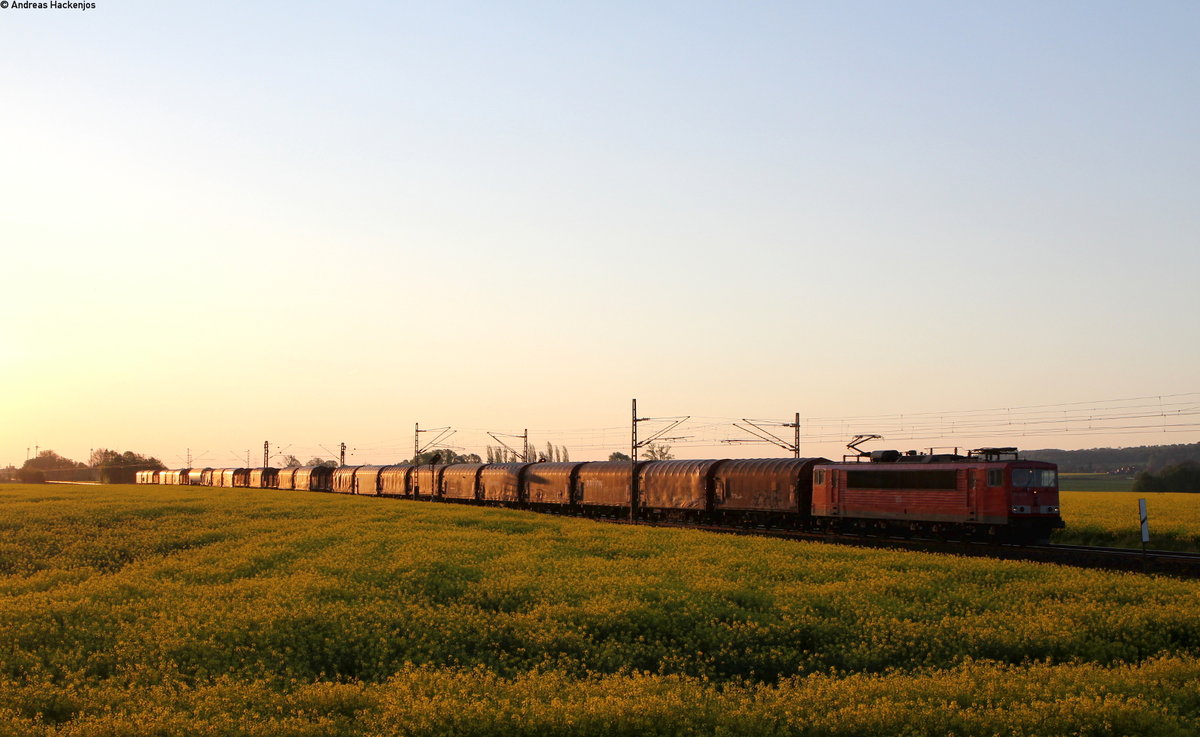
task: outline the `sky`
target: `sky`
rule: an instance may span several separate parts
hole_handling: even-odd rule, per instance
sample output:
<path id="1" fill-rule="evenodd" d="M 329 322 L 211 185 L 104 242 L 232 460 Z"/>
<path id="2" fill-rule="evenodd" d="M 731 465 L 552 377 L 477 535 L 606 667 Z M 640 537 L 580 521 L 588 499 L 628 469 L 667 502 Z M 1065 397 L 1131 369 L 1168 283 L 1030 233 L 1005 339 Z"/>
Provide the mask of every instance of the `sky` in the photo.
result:
<path id="1" fill-rule="evenodd" d="M 856 2 L 174 3 L 96 0 L 94 9 L 0 9 L 0 270 L 0 464 L 20 464 L 39 447 L 81 460 L 98 446 L 155 455 L 171 466 L 260 464 L 264 440 L 278 453 L 330 457 L 344 441 L 350 463 L 387 463 L 411 456 L 415 425 L 454 428 L 449 446 L 482 455 L 491 430 L 567 446 L 578 461 L 629 450 L 632 398 L 642 418 L 691 417 L 668 435 L 678 457 L 786 456 L 782 447 L 721 442 L 751 436 L 731 424 L 743 418 L 802 422 L 802 454 L 838 458 L 854 433 L 883 434 L 873 447 L 1091 447 L 1200 442 L 1200 43 L 1200 6 L 1193 2 Z M 666 423 L 638 423 L 643 439 Z"/>

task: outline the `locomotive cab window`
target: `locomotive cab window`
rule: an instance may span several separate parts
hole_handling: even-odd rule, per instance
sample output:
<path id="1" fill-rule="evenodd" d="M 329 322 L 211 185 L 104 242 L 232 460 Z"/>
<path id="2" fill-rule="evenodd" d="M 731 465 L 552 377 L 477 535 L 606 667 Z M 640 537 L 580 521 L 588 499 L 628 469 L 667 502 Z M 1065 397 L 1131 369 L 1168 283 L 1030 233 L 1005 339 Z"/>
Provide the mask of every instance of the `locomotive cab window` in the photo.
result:
<path id="1" fill-rule="evenodd" d="M 992 469 L 987 471 L 987 484 L 992 487 L 1001 486 L 1003 482 L 1003 474 L 1001 469 Z"/>
<path id="2" fill-rule="evenodd" d="M 1018 468 L 1012 470 L 1012 484 L 1016 487 L 1049 487 L 1056 485 L 1056 474 L 1055 470 L 1033 469 Z"/>

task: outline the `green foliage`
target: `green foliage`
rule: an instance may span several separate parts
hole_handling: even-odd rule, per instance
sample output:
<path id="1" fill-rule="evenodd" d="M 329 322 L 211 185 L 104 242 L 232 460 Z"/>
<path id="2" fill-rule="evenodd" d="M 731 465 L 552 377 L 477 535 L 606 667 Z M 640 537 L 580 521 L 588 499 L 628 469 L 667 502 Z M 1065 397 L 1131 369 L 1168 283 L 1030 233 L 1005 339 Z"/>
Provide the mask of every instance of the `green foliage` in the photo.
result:
<path id="1" fill-rule="evenodd" d="M 608 461 L 630 461 L 631 457 L 627 454 L 625 454 L 619 451 L 615 451 L 610 454 Z"/>
<path id="2" fill-rule="evenodd" d="M 506 510 L 297 492 L 199 487 L 14 487 L 0 496 L 0 721 L 0 734 L 445 735 L 708 734 L 841 735 L 1192 734 L 1200 730 L 1200 620 L 1195 613 L 1200 583 L 1039 565 L 621 526 Z"/>
<path id="3" fill-rule="evenodd" d="M 1158 473 L 1144 472 L 1138 475 L 1134 483 L 1133 490 L 1139 492 L 1159 493 L 1164 492 L 1200 492 L 1200 463 L 1189 462 L 1179 464 L 1167 467 Z"/>

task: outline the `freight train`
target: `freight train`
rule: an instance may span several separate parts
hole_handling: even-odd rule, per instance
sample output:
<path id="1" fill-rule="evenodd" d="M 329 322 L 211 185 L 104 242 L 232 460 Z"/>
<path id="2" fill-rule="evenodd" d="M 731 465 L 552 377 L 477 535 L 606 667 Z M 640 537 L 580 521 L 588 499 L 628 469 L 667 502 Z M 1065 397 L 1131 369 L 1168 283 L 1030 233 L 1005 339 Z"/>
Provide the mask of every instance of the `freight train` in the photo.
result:
<path id="1" fill-rule="evenodd" d="M 896 536 L 927 535 L 950 539 L 1030 543 L 1047 540 L 1051 531 L 1064 526 L 1060 515 L 1057 470 L 1055 464 L 1020 459 L 1015 448 L 982 448 L 963 455 L 888 451 L 864 452 L 837 463 L 823 458 L 740 459 L 420 465 L 267 468 L 183 469 L 139 472 L 137 484 L 177 484 L 317 491 L 511 507 L 544 512 L 653 521 L 674 521 L 744 527 L 765 527 L 819 532 Z"/>

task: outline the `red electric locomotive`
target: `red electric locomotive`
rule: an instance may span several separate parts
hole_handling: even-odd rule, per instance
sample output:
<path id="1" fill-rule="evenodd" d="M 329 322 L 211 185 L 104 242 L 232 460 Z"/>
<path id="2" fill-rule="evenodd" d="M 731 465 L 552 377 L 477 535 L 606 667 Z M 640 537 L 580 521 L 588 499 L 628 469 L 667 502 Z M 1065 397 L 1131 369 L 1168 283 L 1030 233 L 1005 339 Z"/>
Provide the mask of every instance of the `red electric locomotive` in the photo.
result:
<path id="1" fill-rule="evenodd" d="M 912 533 L 933 534 L 965 539 L 1004 540 L 1024 542 L 1047 541 L 1051 531 L 1064 526 L 1060 514 L 1056 465 L 1044 462 L 1020 460 L 1015 448 L 985 448 L 971 451 L 967 455 L 902 453 L 892 450 L 863 453 L 852 462 L 819 466 L 813 472 L 812 524 L 817 528 L 833 531 L 872 532 L 890 535 Z"/>

